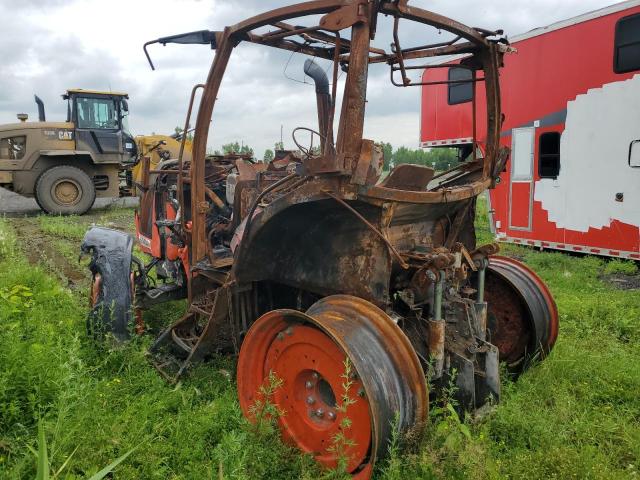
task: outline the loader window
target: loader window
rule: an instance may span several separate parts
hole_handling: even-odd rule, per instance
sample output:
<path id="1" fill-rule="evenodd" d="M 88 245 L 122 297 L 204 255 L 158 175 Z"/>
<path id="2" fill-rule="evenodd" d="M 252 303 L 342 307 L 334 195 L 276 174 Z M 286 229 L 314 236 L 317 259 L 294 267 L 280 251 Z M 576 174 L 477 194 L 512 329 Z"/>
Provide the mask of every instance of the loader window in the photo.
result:
<path id="1" fill-rule="evenodd" d="M 26 148 L 26 136 L 14 136 L 0 139 L 0 159 L 18 160 L 23 158 L 25 154 Z"/>
<path id="2" fill-rule="evenodd" d="M 561 136 L 559 132 L 548 132 L 540 135 L 539 142 L 539 156 L 538 171 L 540 178 L 550 178 L 555 179 L 558 177 L 560 169 L 560 138 Z"/>
<path id="3" fill-rule="evenodd" d="M 615 30 L 614 59 L 614 73 L 624 73 L 636 70 L 640 70 L 640 14 L 635 14 L 621 19 L 617 22 Z"/>
<path id="4" fill-rule="evenodd" d="M 474 86 L 472 82 L 467 83 L 453 83 L 448 85 L 448 105 L 454 105 L 471 101 L 473 97 L 473 90 Z M 448 81 L 472 80 L 472 73 L 469 69 L 457 67 L 450 67 L 448 73 Z"/>
<path id="5" fill-rule="evenodd" d="M 123 99 L 121 100 L 120 101 L 120 117 L 122 125 L 122 130 L 125 132 L 129 133 L 130 129 L 128 119 L 129 112 L 128 110 L 128 106 L 126 102 L 127 101 Z"/>
<path id="6" fill-rule="evenodd" d="M 119 119 L 115 103 L 112 99 L 102 98 L 78 97 L 76 101 L 78 128 L 93 129 L 119 129 Z"/>

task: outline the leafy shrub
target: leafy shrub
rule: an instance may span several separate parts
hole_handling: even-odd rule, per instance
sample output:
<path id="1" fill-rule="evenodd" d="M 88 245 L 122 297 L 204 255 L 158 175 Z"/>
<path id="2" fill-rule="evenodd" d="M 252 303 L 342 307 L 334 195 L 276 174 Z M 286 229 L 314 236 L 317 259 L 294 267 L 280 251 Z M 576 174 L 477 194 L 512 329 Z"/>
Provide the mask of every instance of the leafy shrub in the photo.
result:
<path id="1" fill-rule="evenodd" d="M 638 273 L 638 267 L 636 263 L 632 261 L 625 261 L 617 259 L 614 259 L 607 262 L 604 268 L 604 274 L 617 274 L 634 275 Z"/>

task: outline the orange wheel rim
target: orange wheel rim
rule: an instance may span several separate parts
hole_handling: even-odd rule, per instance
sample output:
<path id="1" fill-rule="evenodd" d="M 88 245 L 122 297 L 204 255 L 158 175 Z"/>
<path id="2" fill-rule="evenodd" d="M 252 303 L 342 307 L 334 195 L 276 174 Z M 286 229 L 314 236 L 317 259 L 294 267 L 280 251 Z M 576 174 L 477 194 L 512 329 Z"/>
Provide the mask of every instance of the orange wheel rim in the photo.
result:
<path id="1" fill-rule="evenodd" d="M 418 434 L 428 411 L 428 396 L 423 372 L 416 354 L 408 339 L 394 322 L 379 308 L 363 299 L 346 295 L 333 295 L 317 301 L 305 313 L 285 309 L 268 312 L 253 323 L 243 342 L 238 360 L 237 375 L 239 399 L 244 415 L 254 422 L 259 413 L 254 408 L 267 399 L 285 414 L 278 417 L 278 425 L 285 440 L 312 455 L 323 465 L 333 468 L 338 463 L 332 447 L 337 447 L 353 479 L 364 480 L 370 478 L 375 460 L 383 457 L 394 431 L 406 431 L 411 427 Z M 278 389 L 266 389 L 272 371 L 278 378 Z M 350 358 L 351 374 L 346 378 L 345 358 Z M 345 392 L 351 402 L 342 411 L 342 398 Z M 344 439 L 338 438 L 342 426 L 344 430 Z M 349 428 L 343 421 L 346 417 L 349 421 Z M 350 383 L 346 393 L 344 383 Z"/>
<path id="2" fill-rule="evenodd" d="M 342 432 L 353 445 L 345 448 L 343 453 L 348 460 L 348 470 L 352 471 L 365 460 L 371 440 L 371 420 L 367 400 L 357 394 L 362 388 L 362 384 L 354 377 L 347 392 L 342 386 L 345 381 L 345 355 L 327 335 L 314 327 L 297 325 L 288 327 L 271 345 L 266 356 L 264 373 L 275 372 L 283 381 L 283 386 L 274 393 L 274 402 L 287 413 L 278 419 L 285 438 L 302 450 L 316 455 L 316 461 L 333 468 L 337 463 L 334 453 L 327 450 L 334 445 L 334 437 Z M 353 403 L 341 408 L 342 398 L 345 393 Z M 347 417 L 352 426 L 342 431 L 342 422 Z"/>
<path id="3" fill-rule="evenodd" d="M 284 414 L 277 419 L 284 440 L 303 451 L 314 455 L 317 461 L 328 467 L 335 467 L 337 463 L 336 455 L 330 450 L 335 444 L 335 438 L 342 430 L 344 418 L 348 418 L 351 426 L 343 431 L 350 444 L 339 448 L 347 460 L 347 471 L 354 472 L 367 460 L 371 443 L 371 420 L 370 407 L 363 393 L 363 387 L 356 375 L 352 375 L 351 384 L 346 394 L 354 402 L 343 411 L 341 407 L 345 380 L 345 354 L 327 334 L 313 326 L 289 323 L 276 311 L 264 316 L 255 323 L 243 343 L 238 366 L 238 385 L 241 407 L 245 415 L 251 418 L 251 407 L 261 400 L 260 388 L 271 371 L 282 381 L 281 387 L 276 389 L 269 401 L 277 406 Z"/>

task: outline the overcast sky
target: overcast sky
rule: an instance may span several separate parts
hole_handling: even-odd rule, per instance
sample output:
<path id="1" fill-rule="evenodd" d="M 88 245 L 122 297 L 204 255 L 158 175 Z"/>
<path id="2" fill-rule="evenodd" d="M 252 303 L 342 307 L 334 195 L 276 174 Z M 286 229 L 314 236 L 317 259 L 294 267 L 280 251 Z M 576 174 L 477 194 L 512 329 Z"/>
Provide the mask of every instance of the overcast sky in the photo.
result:
<path id="1" fill-rule="evenodd" d="M 282 0 L 0 0 L 0 56 L 3 65 L 0 71 L 0 123 L 13 123 L 17 112 L 27 112 L 32 120 L 38 119 L 33 94 L 38 94 L 46 104 L 47 120 L 64 120 L 66 107 L 60 96 L 69 87 L 129 92 L 130 125 L 133 134 L 172 133 L 176 125 L 183 125 L 190 92 L 193 84 L 204 82 L 214 54 L 207 46 L 151 46 L 151 54 L 157 69 L 151 72 L 142 50 L 142 43 L 162 36 L 202 29 L 218 30 L 252 15 L 293 2 Z M 291 146 L 290 131 L 297 126 L 316 127 L 314 89 L 303 83 L 302 64 L 304 57 L 254 45 L 243 45 L 233 55 L 219 96 L 208 146 L 215 148 L 234 139 L 251 145 L 259 156 L 278 139 L 283 125 L 285 146 Z M 468 25 L 494 29 L 502 28 L 510 36 L 612 4 L 612 0 L 431 0 L 413 0 L 411 4 L 449 16 Z M 419 88 L 396 88 L 389 84 L 387 67 L 378 66 L 369 75 L 366 137 L 412 148 L 418 146 L 419 109 Z M 403 46 L 425 41 L 420 30 L 410 29 L 402 35 Z M 388 27 L 380 28 L 376 44 L 389 49 Z"/>

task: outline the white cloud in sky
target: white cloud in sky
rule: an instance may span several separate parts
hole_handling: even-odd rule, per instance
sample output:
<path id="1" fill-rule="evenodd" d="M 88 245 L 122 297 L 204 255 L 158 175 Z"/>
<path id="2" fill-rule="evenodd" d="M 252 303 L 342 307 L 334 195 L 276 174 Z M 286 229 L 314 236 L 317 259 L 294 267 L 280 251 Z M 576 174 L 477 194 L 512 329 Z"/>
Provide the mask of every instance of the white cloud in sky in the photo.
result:
<path id="1" fill-rule="evenodd" d="M 247 1 L 219 0 L 109 0 L 0 0 L 0 15 L 3 25 L 0 35 L 0 55 L 3 65 L 0 77 L 0 123 L 14 122 L 16 113 L 26 111 L 34 119 L 37 115 L 32 95 L 36 93 L 44 100 L 48 120 L 64 119 L 66 107 L 59 95 L 71 87 L 124 91 L 130 94 L 130 124 L 134 134 L 171 133 L 176 125 L 183 126 L 191 87 L 205 80 L 214 54 L 207 46 L 155 45 L 149 50 L 158 70 L 151 72 L 142 50 L 142 43 L 162 36 L 202 29 L 217 30 L 262 11 L 292 3 L 281 0 Z M 209 144 L 213 149 L 234 139 L 253 146 L 258 156 L 279 139 L 282 124 L 286 144 L 291 146 L 290 133 L 296 126 L 316 127 L 314 90 L 309 86 L 287 79 L 283 72 L 291 54 L 253 45 L 243 45 L 233 55 L 220 94 Z M 561 2 L 546 0 L 481 1 L 415 0 L 411 4 L 443 14 L 469 25 L 493 29 L 502 28 L 511 36 L 607 5 L 609 0 L 565 0 Z M 389 85 L 387 69 L 377 66 L 370 74 L 368 93 L 368 114 L 365 135 L 372 139 L 413 147 L 418 145 L 420 88 L 400 89 Z M 412 26 L 402 37 L 403 42 L 418 44 L 431 39 L 420 38 L 421 31 Z M 293 58 L 285 73 L 302 80 L 302 58 Z M 380 29 L 376 44 L 388 48 L 388 26 Z"/>

